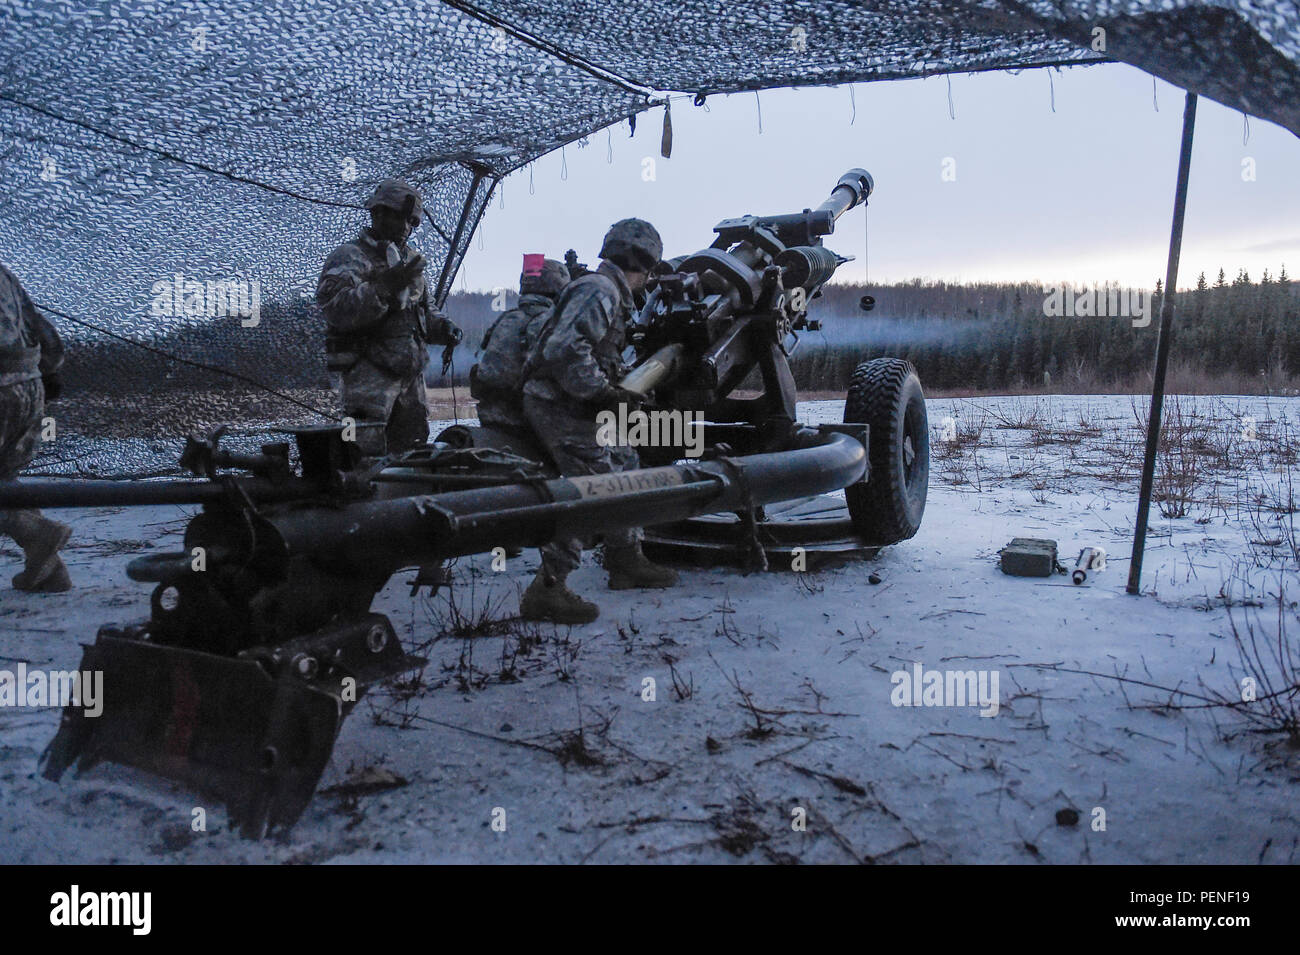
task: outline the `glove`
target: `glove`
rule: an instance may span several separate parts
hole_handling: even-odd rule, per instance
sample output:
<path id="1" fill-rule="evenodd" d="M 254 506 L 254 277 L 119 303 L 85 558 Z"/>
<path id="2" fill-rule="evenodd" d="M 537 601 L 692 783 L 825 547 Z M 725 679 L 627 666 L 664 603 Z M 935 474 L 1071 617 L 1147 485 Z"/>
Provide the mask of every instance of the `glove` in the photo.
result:
<path id="1" fill-rule="evenodd" d="M 415 278 L 423 272 L 425 261 L 422 256 L 416 255 L 412 260 L 406 263 L 391 266 L 379 272 L 374 280 L 379 287 L 390 296 L 399 293 L 409 287 Z"/>
<path id="2" fill-rule="evenodd" d="M 430 344 L 439 344 L 454 347 L 462 341 L 464 332 L 444 315 L 436 314 L 430 314 L 427 321 L 427 336 Z"/>
<path id="3" fill-rule="evenodd" d="M 647 402 L 646 397 L 638 393 L 616 386 L 610 386 L 598 396 L 594 404 L 602 410 L 616 410 L 619 405 L 624 405 L 630 410 L 638 408 Z"/>
<path id="4" fill-rule="evenodd" d="M 59 373 L 52 373 L 42 378 L 44 389 L 45 402 L 52 402 L 58 400 L 62 392 L 62 382 Z"/>

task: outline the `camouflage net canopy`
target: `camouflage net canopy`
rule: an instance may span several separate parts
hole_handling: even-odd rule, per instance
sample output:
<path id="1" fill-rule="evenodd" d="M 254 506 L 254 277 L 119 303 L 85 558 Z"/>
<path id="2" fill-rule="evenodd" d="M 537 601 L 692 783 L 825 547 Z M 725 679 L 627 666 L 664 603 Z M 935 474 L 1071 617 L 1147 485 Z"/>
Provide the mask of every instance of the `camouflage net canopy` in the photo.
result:
<path id="1" fill-rule="evenodd" d="M 430 260 L 430 284 L 444 297 L 497 179 L 544 153 L 662 102 L 667 93 L 706 94 L 784 86 L 868 81 L 941 73 L 1119 60 L 1300 133 L 1300 12 L 1287 0 L 1131 0 L 1124 2 L 901 0 L 493 0 L 360 4 L 335 0 L 44 2 L 8 0 L 0 10 L 0 255 L 71 340 L 65 419 L 83 436 L 171 436 L 233 416 L 280 420 L 333 409 L 325 378 L 321 323 L 310 302 L 324 256 L 367 220 L 361 204 L 379 179 L 407 178 L 426 198 L 426 222 L 413 239 Z M 182 361 L 210 363 L 275 386 L 301 404 Z M 123 343 L 113 335 L 151 344 L 169 358 Z"/>

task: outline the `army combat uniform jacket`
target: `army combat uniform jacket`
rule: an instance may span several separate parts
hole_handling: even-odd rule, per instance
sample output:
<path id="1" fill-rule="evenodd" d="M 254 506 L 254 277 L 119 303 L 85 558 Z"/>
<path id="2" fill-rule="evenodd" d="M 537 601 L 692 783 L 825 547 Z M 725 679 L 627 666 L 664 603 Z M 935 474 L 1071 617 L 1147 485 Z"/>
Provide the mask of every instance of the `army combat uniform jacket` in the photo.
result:
<path id="1" fill-rule="evenodd" d="M 616 384 L 626 370 L 621 357 L 626 344 L 626 326 L 631 314 L 632 294 L 622 270 L 612 263 L 604 260 L 595 272 L 579 277 L 564 289 L 556 303 L 556 315 L 528 358 L 528 378 L 524 392 L 546 401 L 562 403 L 585 414 L 590 410 L 594 418 L 594 405 L 609 387 Z"/>
<path id="2" fill-rule="evenodd" d="M 55 374 L 62 365 L 64 354 L 62 342 L 55 328 L 39 312 L 13 273 L 0 264 L 0 480 L 10 480 L 32 461 L 40 432 L 40 422 L 44 412 L 44 390 L 42 378 Z"/>
<path id="3" fill-rule="evenodd" d="M 595 272 L 576 279 L 558 297 L 548 331 L 545 326 L 527 361 L 528 379 L 524 387 L 524 410 L 530 425 L 564 476 L 618 472 L 639 467 L 636 450 L 625 446 L 604 446 L 597 441 L 596 413 L 607 389 L 618 382 L 626 371 L 621 356 L 625 344 L 632 303 L 631 291 L 621 269 L 605 260 Z M 576 539 L 558 539 L 541 548 L 543 570 L 551 576 L 562 577 L 578 567 L 583 543 Z M 639 529 L 612 530 L 604 536 L 607 549 L 632 546 L 642 536 Z"/>
<path id="4" fill-rule="evenodd" d="M 390 295 L 375 279 L 391 265 L 408 263 L 418 254 L 410 245 L 400 250 L 391 243 L 376 239 L 368 228 L 363 228 L 355 241 L 340 246 L 326 260 L 318 283 L 317 302 L 327 319 L 331 370 L 341 373 L 341 401 L 344 414 L 362 420 L 387 422 L 388 451 L 395 452 L 424 444 L 428 437 L 428 412 L 423 373 L 428 361 L 427 346 L 430 342 L 427 285 L 423 272 L 413 278 L 408 288 Z"/>
<path id="5" fill-rule="evenodd" d="M 480 360 L 471 371 L 471 393 L 478 403 L 478 417 L 483 424 L 510 429 L 528 428 L 522 408 L 523 377 L 525 361 L 536 342 L 539 333 L 552 312 L 553 300 L 545 295 L 526 293 L 521 295 L 515 308 L 503 313 L 484 335 Z"/>

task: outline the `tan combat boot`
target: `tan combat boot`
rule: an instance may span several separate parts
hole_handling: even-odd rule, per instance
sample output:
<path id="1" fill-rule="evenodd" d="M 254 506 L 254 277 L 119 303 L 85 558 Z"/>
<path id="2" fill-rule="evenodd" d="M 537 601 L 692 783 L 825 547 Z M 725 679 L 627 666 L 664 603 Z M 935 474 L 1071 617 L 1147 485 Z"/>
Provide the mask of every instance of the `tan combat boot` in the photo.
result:
<path id="1" fill-rule="evenodd" d="M 567 588 L 564 576 L 551 577 L 540 569 L 535 578 L 525 592 L 520 603 L 520 616 L 528 620 L 539 620 L 572 625 L 589 623 L 598 618 L 599 610 L 597 605 L 582 598 Z"/>
<path id="2" fill-rule="evenodd" d="M 605 546 L 604 565 L 609 574 L 609 587 L 613 590 L 640 589 L 660 589 L 674 586 L 678 581 L 678 575 L 674 570 L 654 563 L 645 557 L 638 542 L 631 546 L 612 549 Z"/>
<path id="3" fill-rule="evenodd" d="M 30 592 L 64 592 L 72 587 L 66 567 L 57 552 L 67 543 L 72 531 L 70 526 L 46 518 L 36 510 L 10 511 L 0 527 L 14 539 L 23 550 L 26 558 L 24 570 L 14 576 L 12 583 L 15 589 Z"/>

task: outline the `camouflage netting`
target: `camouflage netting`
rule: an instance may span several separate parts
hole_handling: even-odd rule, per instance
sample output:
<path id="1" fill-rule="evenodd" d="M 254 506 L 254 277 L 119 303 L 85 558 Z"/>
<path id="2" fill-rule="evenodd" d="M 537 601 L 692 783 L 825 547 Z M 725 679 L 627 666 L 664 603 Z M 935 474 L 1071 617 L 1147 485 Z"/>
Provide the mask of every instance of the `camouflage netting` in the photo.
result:
<path id="1" fill-rule="evenodd" d="M 64 432 L 139 438 L 173 435 L 232 416 L 270 420 L 313 416 L 303 406 L 228 377 L 124 344 L 107 332 L 257 379 L 329 413 L 320 323 L 309 302 L 326 252 L 366 221 L 360 205 L 377 180 L 405 177 L 424 193 L 429 217 L 414 239 L 431 261 L 430 284 L 445 296 L 496 179 L 547 152 L 656 104 L 669 92 L 696 94 L 1118 59 L 1300 134 L 1300 13 L 1281 0 L 1084 2 L 915 0 L 706 0 L 551 0 L 361 4 L 314 0 L 255 2 L 10 2 L 0 9 L 0 255 L 71 339 Z M 260 320 L 254 327 L 226 302 L 213 308 L 210 285 L 230 279 L 260 294 Z M 206 284 L 207 296 L 164 300 L 178 278 Z M 173 444 L 133 444 L 131 463 L 156 462 Z M 63 444 L 42 460 L 57 463 L 82 452 Z M 1105 28 L 1106 49 L 1096 52 L 1095 27 Z"/>

